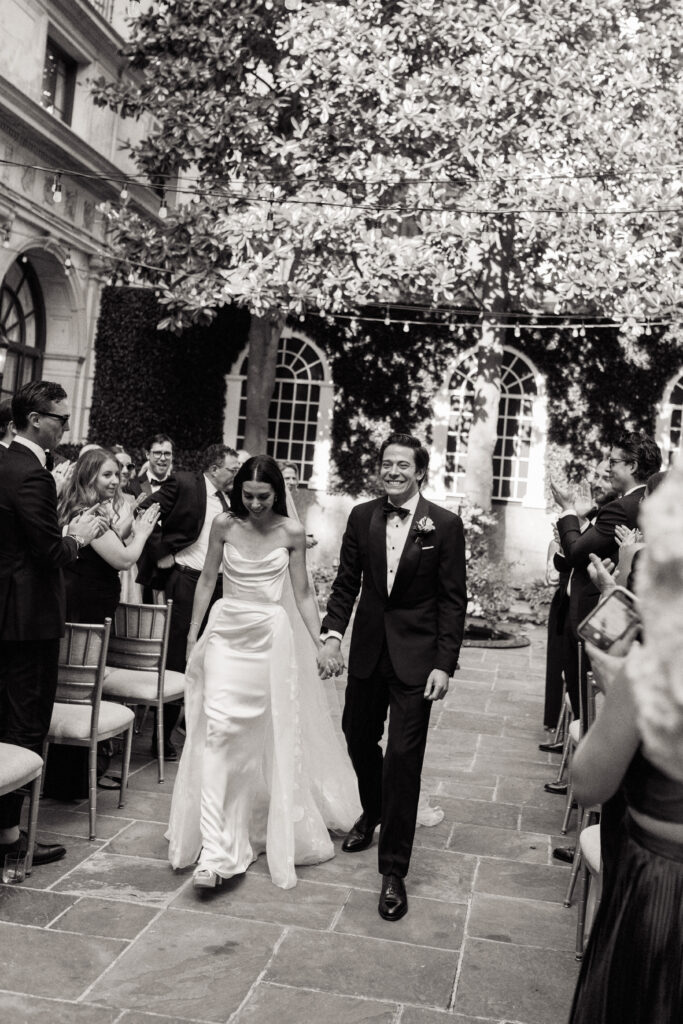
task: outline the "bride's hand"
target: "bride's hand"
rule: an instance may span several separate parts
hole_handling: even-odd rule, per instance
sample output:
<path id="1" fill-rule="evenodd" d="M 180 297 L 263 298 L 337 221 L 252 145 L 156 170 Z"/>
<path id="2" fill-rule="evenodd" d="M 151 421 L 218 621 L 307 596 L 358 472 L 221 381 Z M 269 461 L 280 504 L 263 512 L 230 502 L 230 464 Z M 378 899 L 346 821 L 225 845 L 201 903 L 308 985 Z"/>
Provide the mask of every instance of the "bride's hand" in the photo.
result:
<path id="1" fill-rule="evenodd" d="M 192 652 L 197 642 L 197 638 L 188 635 L 187 643 L 186 648 L 186 661 L 189 661 Z"/>

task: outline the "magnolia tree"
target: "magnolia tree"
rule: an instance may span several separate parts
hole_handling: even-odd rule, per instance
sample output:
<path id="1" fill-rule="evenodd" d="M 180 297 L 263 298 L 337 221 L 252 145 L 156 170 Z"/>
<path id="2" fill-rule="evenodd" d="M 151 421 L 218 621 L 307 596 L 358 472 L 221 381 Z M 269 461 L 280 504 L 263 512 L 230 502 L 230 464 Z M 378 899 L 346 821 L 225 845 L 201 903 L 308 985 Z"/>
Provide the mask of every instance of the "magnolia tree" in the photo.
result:
<path id="1" fill-rule="evenodd" d="M 165 219 L 152 223 L 127 204 L 111 212 L 115 253 L 158 287 L 169 312 L 162 325 L 180 328 L 231 300 L 251 310 L 246 448 L 263 451 L 279 335 L 287 314 L 350 314 L 368 304 L 412 304 L 440 309 L 456 324 L 455 308 L 478 311 L 478 339 L 471 360 L 477 383 L 468 440 L 465 488 L 471 502 L 490 508 L 503 332 L 518 314 L 603 315 L 623 325 L 624 345 L 635 354 L 643 323 L 654 320 L 676 323 L 683 306 L 679 263 L 682 29 L 677 4 L 666 0 L 393 0 L 350 0 L 338 4 L 267 0 L 175 0 L 137 18 L 126 54 L 136 74 L 135 85 L 98 83 L 96 98 L 131 116 L 153 113 L 156 129 L 132 151 L 141 172 L 176 203 Z"/>

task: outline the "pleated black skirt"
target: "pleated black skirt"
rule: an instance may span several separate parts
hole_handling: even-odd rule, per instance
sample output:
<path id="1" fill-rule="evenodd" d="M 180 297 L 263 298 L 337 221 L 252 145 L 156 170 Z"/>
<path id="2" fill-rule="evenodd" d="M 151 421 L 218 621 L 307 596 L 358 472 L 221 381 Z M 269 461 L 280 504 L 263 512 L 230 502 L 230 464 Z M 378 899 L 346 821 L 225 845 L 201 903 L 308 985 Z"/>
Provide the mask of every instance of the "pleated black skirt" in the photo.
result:
<path id="1" fill-rule="evenodd" d="M 570 1017 L 570 1024 L 681 1024 L 683 1020 L 683 845 L 658 838 L 644 831 L 627 815 L 627 834 L 622 844 L 609 895 L 600 905 L 582 964 Z"/>

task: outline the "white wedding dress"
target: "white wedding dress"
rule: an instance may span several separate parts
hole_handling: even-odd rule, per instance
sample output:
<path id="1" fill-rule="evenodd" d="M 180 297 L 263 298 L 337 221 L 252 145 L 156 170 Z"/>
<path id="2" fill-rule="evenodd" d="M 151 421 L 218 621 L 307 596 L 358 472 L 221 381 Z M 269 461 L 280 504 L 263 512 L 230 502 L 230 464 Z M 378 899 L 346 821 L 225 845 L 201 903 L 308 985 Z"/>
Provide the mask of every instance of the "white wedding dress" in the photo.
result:
<path id="1" fill-rule="evenodd" d="M 315 663 L 315 647 L 294 604 L 288 573 L 289 551 L 279 546 L 260 559 L 247 559 L 227 541 L 223 553 L 223 598 L 214 604 L 204 633 L 193 650 L 186 672 L 186 739 L 174 788 L 168 833 L 170 862 L 175 869 L 199 862 L 226 879 L 245 870 L 265 850 L 272 881 L 283 889 L 296 885 L 295 864 L 315 864 L 331 858 L 335 852 L 328 830 L 347 832 L 360 812 L 356 780 Z"/>

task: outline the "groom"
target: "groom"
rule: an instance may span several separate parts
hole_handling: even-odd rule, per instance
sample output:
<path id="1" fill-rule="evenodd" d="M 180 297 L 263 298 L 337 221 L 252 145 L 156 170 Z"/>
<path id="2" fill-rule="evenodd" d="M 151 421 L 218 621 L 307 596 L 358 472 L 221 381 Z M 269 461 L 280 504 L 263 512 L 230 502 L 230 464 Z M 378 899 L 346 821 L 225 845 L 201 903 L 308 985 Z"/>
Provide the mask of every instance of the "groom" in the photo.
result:
<path id="1" fill-rule="evenodd" d="M 427 474 L 429 455 L 418 439 L 399 432 L 388 437 L 380 449 L 379 472 L 386 496 L 356 506 L 351 512 L 342 542 L 339 567 L 323 622 L 318 664 L 321 677 L 342 671 L 341 641 L 360 589 L 360 598 L 351 637 L 348 679 L 342 725 L 357 778 L 363 813 L 343 841 L 342 849 L 350 854 L 370 847 L 377 824 L 381 821 L 378 867 L 383 879 L 378 911 L 385 920 L 399 920 L 408 911 L 404 879 L 408 871 L 416 823 L 422 767 L 432 702 L 443 698 L 458 660 L 466 612 L 465 549 L 461 518 L 425 500 L 419 492 Z M 388 708 L 390 717 L 385 757 L 380 746 Z"/>

